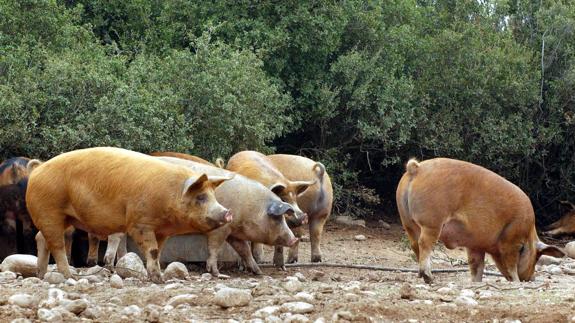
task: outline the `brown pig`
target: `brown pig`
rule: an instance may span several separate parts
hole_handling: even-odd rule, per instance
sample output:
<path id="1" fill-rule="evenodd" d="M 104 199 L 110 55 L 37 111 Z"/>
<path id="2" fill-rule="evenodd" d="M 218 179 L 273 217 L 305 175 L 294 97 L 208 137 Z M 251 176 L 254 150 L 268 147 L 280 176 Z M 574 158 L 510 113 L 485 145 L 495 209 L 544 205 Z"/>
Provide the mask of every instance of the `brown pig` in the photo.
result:
<path id="1" fill-rule="evenodd" d="M 291 227 L 299 226 L 307 222 L 307 215 L 300 208 L 297 201 L 297 197 L 305 192 L 309 186 L 314 185 L 318 179 L 307 181 L 292 181 L 285 177 L 263 154 L 253 151 L 242 151 L 232 156 L 228 161 L 226 168 L 229 170 L 237 173 L 259 182 L 267 187 L 283 201 L 291 205 L 294 211 L 292 217 L 291 213 L 287 218 L 288 224 Z M 277 247 L 274 256 L 274 264 L 279 267 L 284 268 L 283 249 Z"/>
<path id="2" fill-rule="evenodd" d="M 296 244 L 298 240 L 288 226 L 284 214 L 288 212 L 293 212 L 292 206 L 283 201 L 263 185 L 255 181 L 223 169 L 203 164 L 175 158 L 165 157 L 157 157 L 160 159 L 170 163 L 187 166 L 195 172 L 203 173 L 216 176 L 229 177 L 234 177 L 216 189 L 216 198 L 221 204 L 234 212 L 234 217 L 231 222 L 221 227 L 206 233 L 208 244 L 209 257 L 206 262 L 208 272 L 216 276 L 219 275 L 217 264 L 217 255 L 224 241 L 228 242 L 240 256 L 247 268 L 256 274 L 262 274 L 260 269 L 253 258 L 250 247 L 247 241 L 257 242 L 270 245 L 289 246 Z"/>
<path id="3" fill-rule="evenodd" d="M 546 227 L 545 230 L 548 230 L 543 233 L 552 236 L 558 236 L 562 235 L 575 234 L 575 205 L 569 202 L 561 201 L 561 203 L 567 204 L 572 208 L 558 220 Z"/>
<path id="4" fill-rule="evenodd" d="M 25 157 L 15 157 L 5 161 L 0 164 L 0 186 L 3 185 L 15 184 L 24 178 L 28 177 L 28 172 L 27 165 L 30 159 Z"/>
<path id="5" fill-rule="evenodd" d="M 396 200 L 402 224 L 406 232 L 419 263 L 419 275 L 429 284 L 432 280 L 430 258 L 433 245 L 439 240 L 443 242 L 447 248 L 466 247 L 472 281 L 482 281 L 485 253 L 489 253 L 505 278 L 510 281 L 528 281 L 534 278 L 535 265 L 539 257 L 543 254 L 561 258 L 565 253 L 556 247 L 547 245 L 539 241 L 536 231 L 534 212 L 529 198 L 520 188 L 493 172 L 484 168 L 464 161 L 442 158 L 437 158 L 419 162 L 413 159 L 407 163 L 406 172 L 400 180 L 396 194 Z"/>
<path id="6" fill-rule="evenodd" d="M 208 165 L 214 166 L 214 164 L 202 158 L 195 156 L 187 154 L 175 152 L 153 152 L 149 155 L 156 157 L 171 157 L 183 159 L 192 161 Z"/>
<path id="7" fill-rule="evenodd" d="M 330 178 L 323 165 L 308 158 L 295 155 L 279 154 L 265 156 L 266 159 L 290 181 L 312 181 L 317 180 L 317 184 L 311 186 L 301 194 L 297 195 L 297 202 L 302 211 L 308 215 L 311 247 L 311 262 L 320 262 L 322 259 L 320 245 L 324 225 L 326 221 L 331 213 L 333 200 L 333 190 Z M 289 251 L 287 263 L 298 262 L 298 244 L 295 244 Z M 302 226 L 292 228 L 299 238 L 302 234 Z M 261 252 L 261 248 L 254 247 L 254 255 Z"/>
<path id="8" fill-rule="evenodd" d="M 101 147 L 73 151 L 59 155 L 37 167 L 30 175 L 26 197 L 27 207 L 34 224 L 40 231 L 37 236 L 38 246 L 38 265 L 39 277 L 43 277 L 46 272 L 50 252 L 54 257 L 59 271 L 66 277 L 72 277 L 64 249 L 64 231 L 72 226 L 102 238 L 117 232 L 127 232 L 139 246 L 145 256 L 148 274 L 153 282 L 162 282 L 159 264 L 159 256 L 166 239 L 173 235 L 194 232 L 206 232 L 230 222 L 232 218 L 230 211 L 219 204 L 215 199 L 214 188 L 230 178 L 209 176 L 194 172 L 188 168 L 163 162 L 153 157 L 120 148 Z"/>

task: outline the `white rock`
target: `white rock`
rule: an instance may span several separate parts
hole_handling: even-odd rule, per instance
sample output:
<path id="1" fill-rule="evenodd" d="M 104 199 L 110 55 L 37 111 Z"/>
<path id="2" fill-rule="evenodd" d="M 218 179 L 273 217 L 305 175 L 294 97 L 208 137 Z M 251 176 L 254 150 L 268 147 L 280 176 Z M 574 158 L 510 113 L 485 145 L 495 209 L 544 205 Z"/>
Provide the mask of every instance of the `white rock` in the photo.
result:
<path id="1" fill-rule="evenodd" d="M 59 322 L 63 321 L 63 317 L 62 316 L 59 312 L 43 308 L 40 308 L 37 312 L 38 319 L 42 321 L 51 322 Z"/>
<path id="2" fill-rule="evenodd" d="M 64 275 L 58 272 L 47 272 L 44 277 L 44 281 L 45 281 L 51 284 L 59 284 L 65 282 L 66 279 L 65 279 Z"/>
<path id="3" fill-rule="evenodd" d="M 475 296 L 475 292 L 473 290 L 467 289 L 463 289 L 462 291 L 461 289 L 460 295 L 462 296 L 471 297 L 469 298 L 474 298 Z"/>
<path id="4" fill-rule="evenodd" d="M 466 306 L 470 306 L 472 307 L 478 305 L 478 302 L 472 298 L 467 296 L 461 296 L 463 295 L 459 296 L 455 299 L 455 304 Z"/>
<path id="5" fill-rule="evenodd" d="M 542 255 L 539 259 L 537 263 L 539 265 L 548 265 L 552 264 L 559 265 L 561 262 L 561 258 L 557 258 L 545 255 Z"/>
<path id="6" fill-rule="evenodd" d="M 312 294 L 305 292 L 300 292 L 295 295 L 295 299 L 306 302 L 311 303 L 314 301 L 314 297 Z"/>
<path id="7" fill-rule="evenodd" d="M 141 315 L 142 311 L 139 306 L 135 305 L 131 305 L 126 307 L 121 311 L 121 314 L 129 316 L 137 316 Z"/>
<path id="8" fill-rule="evenodd" d="M 172 305 L 170 306 L 176 307 L 181 304 L 182 304 L 196 305 L 198 299 L 198 295 L 188 294 L 181 294 L 183 295 L 178 295 L 173 297 L 168 300 L 167 305 Z"/>
<path id="9" fill-rule="evenodd" d="M 477 298 L 482 299 L 488 299 L 493 297 L 493 292 L 486 290 L 482 290 L 481 292 L 480 290 L 479 297 Z"/>
<path id="10" fill-rule="evenodd" d="M 427 305 L 433 305 L 433 301 L 431 300 L 424 300 L 423 303 Z"/>
<path id="11" fill-rule="evenodd" d="M 189 275 L 188 269 L 186 267 L 183 263 L 179 262 L 171 262 L 166 268 L 163 275 L 164 275 L 164 279 L 168 280 L 171 279 L 177 279 L 184 280 L 188 279 Z"/>
<path id="12" fill-rule="evenodd" d="M 294 315 L 290 315 L 285 318 L 283 322 L 288 323 L 306 323 L 310 321 L 307 317 L 301 314 L 296 314 Z"/>
<path id="13" fill-rule="evenodd" d="M 567 256 L 571 258 L 575 258 L 575 241 L 571 241 L 565 245 L 564 250 L 566 252 Z"/>
<path id="14" fill-rule="evenodd" d="M 109 270 L 98 265 L 88 268 L 84 274 L 87 275 L 92 275 L 107 276 L 111 273 L 110 272 Z"/>
<path id="15" fill-rule="evenodd" d="M 94 275 L 89 275 L 84 277 L 91 283 L 98 283 L 103 281 L 103 280 L 102 276 Z"/>
<path id="16" fill-rule="evenodd" d="M 160 322 L 160 311 L 163 309 L 159 306 L 154 304 L 150 304 L 145 307 L 144 311 L 146 316 L 145 319 L 148 322 Z"/>
<path id="17" fill-rule="evenodd" d="M 92 287 L 90 283 L 87 279 L 83 278 L 82 278 L 78 280 L 75 286 L 75 288 L 79 291 L 83 292 L 88 290 Z"/>
<path id="18" fill-rule="evenodd" d="M 20 307 L 26 308 L 30 308 L 34 306 L 36 302 L 36 298 L 31 295 L 22 293 L 23 294 L 15 294 L 9 297 L 8 302 L 10 304 L 16 305 Z"/>
<path id="19" fill-rule="evenodd" d="M 121 258 L 118 261 L 116 265 L 116 273 L 123 278 L 133 277 L 136 278 L 142 278 L 147 277 L 147 273 L 143 263 L 139 256 L 135 253 L 129 252 Z"/>
<path id="20" fill-rule="evenodd" d="M 64 308 L 68 311 L 76 315 L 78 315 L 84 311 L 88 306 L 89 305 L 87 300 L 83 299 L 79 299 L 72 301 L 65 305 Z"/>
<path id="21" fill-rule="evenodd" d="M 313 322 L 316 323 L 325 323 L 326 321 L 324 317 L 320 317 L 318 318 Z"/>
<path id="22" fill-rule="evenodd" d="M 164 286 L 164 290 L 168 290 L 175 289 L 183 288 L 184 286 L 184 285 L 178 282 L 176 283 L 171 283 Z"/>
<path id="23" fill-rule="evenodd" d="M 37 257 L 32 255 L 19 254 L 15 254 L 7 257 L 3 260 L 0 266 L 0 271 L 11 271 L 16 273 L 20 273 L 24 277 L 31 277 L 36 276 L 37 272 Z"/>
<path id="24" fill-rule="evenodd" d="M 72 278 L 68 278 L 65 282 L 66 285 L 70 286 L 74 286 L 78 283 L 77 282 L 76 280 Z"/>
<path id="25" fill-rule="evenodd" d="M 281 283 L 282 288 L 283 288 L 288 292 L 293 293 L 298 292 L 303 290 L 303 284 L 296 278 L 294 279 L 288 279 L 288 280 Z"/>
<path id="26" fill-rule="evenodd" d="M 347 293 L 344 295 L 344 299 L 347 301 L 354 302 L 359 300 L 359 296 L 357 294 L 351 293 Z"/>
<path id="27" fill-rule="evenodd" d="M 218 305 L 225 308 L 232 307 L 241 306 L 245 306 L 249 304 L 252 299 L 251 291 L 246 289 L 228 288 L 223 288 L 216 292 L 214 298 L 214 302 Z"/>
<path id="28" fill-rule="evenodd" d="M 305 302 L 287 302 L 289 303 L 285 303 L 281 306 L 281 310 L 284 312 L 290 312 L 294 313 L 299 314 L 309 313 L 313 311 L 314 307 L 313 305 Z"/>
<path id="29" fill-rule="evenodd" d="M 440 288 L 436 291 L 440 294 L 452 294 L 454 292 L 452 288 L 448 287 L 444 287 Z"/>
<path id="30" fill-rule="evenodd" d="M 110 277 L 110 285 L 112 288 L 121 289 L 123 288 L 124 284 L 124 283 L 122 279 L 119 275 L 115 274 Z"/>
<path id="31" fill-rule="evenodd" d="M 210 280 L 214 277 L 209 273 L 204 273 L 200 276 L 200 280 L 205 281 Z"/>
<path id="32" fill-rule="evenodd" d="M 361 234 L 357 235 L 355 235 L 354 238 L 354 240 L 359 241 L 363 241 L 367 239 L 365 235 Z"/>
<path id="33" fill-rule="evenodd" d="M 31 323 L 33 322 L 25 318 L 18 318 L 13 320 L 9 323 Z"/>
<path id="34" fill-rule="evenodd" d="M 40 279 L 36 277 L 31 277 L 23 279 L 22 284 L 23 287 L 29 287 L 37 285 L 42 283 L 43 281 Z"/>
<path id="35" fill-rule="evenodd" d="M 294 278 L 295 277 L 301 282 L 305 282 L 307 280 L 305 276 L 300 272 L 298 272 L 294 274 Z"/>
<path id="36" fill-rule="evenodd" d="M 546 269 L 543 270 L 549 273 L 554 275 L 558 275 L 563 273 L 563 271 L 559 266 L 555 265 L 550 265 L 546 266 L 542 266 Z"/>
<path id="37" fill-rule="evenodd" d="M 0 282 L 4 282 L 16 279 L 17 278 L 17 274 L 13 272 L 9 271 L 3 271 L 5 272 L 0 272 Z"/>
<path id="38" fill-rule="evenodd" d="M 253 315 L 254 317 L 261 318 L 266 318 L 275 314 L 279 312 L 280 310 L 280 306 L 267 306 L 256 311 Z"/>
<path id="39" fill-rule="evenodd" d="M 48 291 L 48 298 L 51 299 L 60 301 L 61 300 L 65 299 L 67 295 L 67 293 L 60 289 L 56 288 L 50 288 Z"/>

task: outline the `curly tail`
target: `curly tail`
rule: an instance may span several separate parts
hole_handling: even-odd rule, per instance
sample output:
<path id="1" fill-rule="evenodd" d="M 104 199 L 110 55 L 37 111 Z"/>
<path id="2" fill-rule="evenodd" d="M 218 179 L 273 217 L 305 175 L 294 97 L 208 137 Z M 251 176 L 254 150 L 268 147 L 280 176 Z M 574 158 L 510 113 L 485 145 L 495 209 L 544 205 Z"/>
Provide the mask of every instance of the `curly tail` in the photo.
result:
<path id="1" fill-rule="evenodd" d="M 325 173 L 326 172 L 325 167 L 322 163 L 318 162 L 316 162 L 316 163 L 312 168 L 312 170 L 316 173 L 316 177 L 317 175 L 319 181 L 320 187 L 323 185 L 323 181 Z"/>
<path id="2" fill-rule="evenodd" d="M 215 160 L 215 165 L 219 168 L 225 169 L 225 162 L 223 158 L 219 157 Z"/>
<path id="3" fill-rule="evenodd" d="M 419 167 L 419 162 L 414 158 L 413 158 L 409 160 L 406 165 L 406 171 L 409 175 L 414 176 L 416 175 Z"/>
<path id="4" fill-rule="evenodd" d="M 26 167 L 26 169 L 29 175 L 36 167 L 37 167 L 41 165 L 43 162 L 37 159 L 33 159 L 29 161 Z"/>

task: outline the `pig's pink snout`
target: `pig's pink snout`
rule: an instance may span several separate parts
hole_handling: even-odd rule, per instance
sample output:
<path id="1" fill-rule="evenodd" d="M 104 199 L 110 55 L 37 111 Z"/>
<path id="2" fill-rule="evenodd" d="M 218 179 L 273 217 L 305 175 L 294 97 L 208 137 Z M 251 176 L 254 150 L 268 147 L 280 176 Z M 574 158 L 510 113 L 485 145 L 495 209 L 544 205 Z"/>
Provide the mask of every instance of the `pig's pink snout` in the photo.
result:
<path id="1" fill-rule="evenodd" d="M 233 214 L 231 210 L 227 210 L 224 215 L 223 218 L 225 223 L 230 223 L 233 219 Z"/>
<path id="2" fill-rule="evenodd" d="M 305 213 L 303 213 L 302 218 L 302 222 L 301 220 L 302 225 L 307 224 L 308 222 L 308 215 Z"/>
<path id="3" fill-rule="evenodd" d="M 288 241 L 288 247 L 290 247 L 294 245 L 298 242 L 299 239 L 296 237 L 293 238 Z"/>

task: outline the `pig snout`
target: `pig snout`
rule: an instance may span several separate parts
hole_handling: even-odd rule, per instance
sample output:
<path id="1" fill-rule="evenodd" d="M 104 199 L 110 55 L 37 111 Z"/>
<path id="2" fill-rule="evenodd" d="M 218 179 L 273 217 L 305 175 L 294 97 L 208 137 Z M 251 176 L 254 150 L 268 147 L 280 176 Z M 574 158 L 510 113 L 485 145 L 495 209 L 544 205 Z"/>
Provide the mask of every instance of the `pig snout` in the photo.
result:
<path id="1" fill-rule="evenodd" d="M 303 213 L 301 217 L 301 224 L 304 225 L 308 223 L 308 217 L 307 213 Z"/>
<path id="2" fill-rule="evenodd" d="M 296 237 L 291 238 L 287 243 L 287 246 L 290 247 L 291 247 L 297 243 L 299 239 Z"/>
<path id="3" fill-rule="evenodd" d="M 233 214 L 231 210 L 227 209 L 221 213 L 221 222 L 228 223 L 232 222 L 233 218 Z"/>

